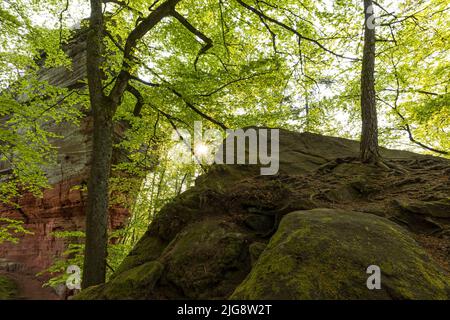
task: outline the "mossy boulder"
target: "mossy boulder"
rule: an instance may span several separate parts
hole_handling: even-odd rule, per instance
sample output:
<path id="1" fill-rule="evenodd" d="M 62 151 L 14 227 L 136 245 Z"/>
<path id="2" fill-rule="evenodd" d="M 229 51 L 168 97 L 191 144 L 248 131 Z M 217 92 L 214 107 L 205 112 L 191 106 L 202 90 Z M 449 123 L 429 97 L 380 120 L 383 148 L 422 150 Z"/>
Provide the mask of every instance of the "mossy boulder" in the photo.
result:
<path id="1" fill-rule="evenodd" d="M 424 251 L 410 236 L 407 231 L 386 219 L 372 215 L 355 212 L 330 209 L 313 209 L 315 210 L 293 212 L 284 217 L 277 231 L 244 282 L 236 288 L 231 298 L 236 299 L 450 299 L 450 277 L 431 260 Z M 370 265 L 380 266 L 381 272 L 381 290 L 369 290 L 366 283 L 369 276 L 366 272 Z"/>
<path id="2" fill-rule="evenodd" d="M 184 298 L 195 299 L 220 298 L 229 296 L 250 271 L 250 261 L 246 236 L 240 232 L 238 226 L 216 219 L 207 219 L 203 221 L 191 224 L 181 232 L 166 246 L 161 245 L 161 241 L 151 236 L 143 237 L 130 255 L 124 261 L 118 270 L 106 284 L 87 288 L 77 295 L 76 299 L 86 300 L 93 299 L 166 299 Z M 152 257 L 156 260 L 141 263 L 138 267 L 133 265 Z M 158 254 L 162 247 L 165 249 Z"/>
<path id="3" fill-rule="evenodd" d="M 8 277 L 1 275 L 0 276 L 0 300 L 7 300 L 14 299 L 17 297 L 18 291 L 17 285 L 13 280 Z"/>
<path id="4" fill-rule="evenodd" d="M 143 264 L 138 267 L 128 270 L 115 277 L 106 285 L 102 285 L 91 287 L 83 291 L 74 298 L 76 299 L 84 300 L 95 299 L 143 299 L 152 297 L 155 285 L 161 276 L 164 268 L 160 262 L 156 261 L 152 261 Z"/>
<path id="5" fill-rule="evenodd" d="M 182 292 L 182 296 L 191 299 L 201 299 L 225 297 L 232 293 L 234 289 L 245 277 L 249 270 L 249 258 L 245 235 L 237 230 L 236 226 L 228 224 L 216 219 L 212 219 L 193 224 L 178 235 L 162 254 L 162 258 L 166 268 L 163 280 Z"/>
<path id="6" fill-rule="evenodd" d="M 147 232 L 137 243 L 134 248 L 130 251 L 129 255 L 124 259 L 115 272 L 112 278 L 114 278 L 124 272 L 146 263 L 157 259 L 160 255 L 167 245 L 165 242 L 158 237 L 152 235 Z"/>

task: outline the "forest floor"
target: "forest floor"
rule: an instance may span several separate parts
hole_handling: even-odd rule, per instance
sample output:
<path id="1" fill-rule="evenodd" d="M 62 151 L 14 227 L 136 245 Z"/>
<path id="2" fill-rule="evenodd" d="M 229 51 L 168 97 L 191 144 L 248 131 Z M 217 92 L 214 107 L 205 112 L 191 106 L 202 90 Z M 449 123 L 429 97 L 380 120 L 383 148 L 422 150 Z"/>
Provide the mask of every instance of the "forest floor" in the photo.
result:
<path id="1" fill-rule="evenodd" d="M 47 287 L 42 287 L 42 282 L 34 276 L 32 275 L 21 272 L 12 272 L 0 271 L 0 275 L 6 276 L 15 282 L 18 290 L 17 297 L 13 298 L 16 300 L 60 300 L 60 298 L 55 294 L 51 288 Z"/>

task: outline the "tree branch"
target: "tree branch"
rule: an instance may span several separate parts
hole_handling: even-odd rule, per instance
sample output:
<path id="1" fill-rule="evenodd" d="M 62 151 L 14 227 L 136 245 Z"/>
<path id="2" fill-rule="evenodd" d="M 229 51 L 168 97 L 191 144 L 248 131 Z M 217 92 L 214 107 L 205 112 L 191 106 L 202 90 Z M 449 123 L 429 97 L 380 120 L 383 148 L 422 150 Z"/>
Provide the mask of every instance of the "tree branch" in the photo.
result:
<path id="1" fill-rule="evenodd" d="M 164 84 L 165 85 L 157 85 L 150 83 L 146 84 L 151 87 L 160 86 L 166 88 L 172 92 L 172 93 L 178 97 L 183 100 L 183 101 L 186 105 L 187 106 L 196 113 L 198 114 L 205 119 L 216 125 L 220 127 L 224 130 L 228 129 L 228 127 L 220 121 L 216 120 L 203 112 L 186 99 L 181 93 L 174 88 L 173 87 L 169 82 L 165 80 L 158 74 L 155 71 L 148 67 L 146 67 L 148 71 L 149 71 L 161 80 Z M 144 82 L 140 81 L 140 82 L 145 84 Z"/>
<path id="2" fill-rule="evenodd" d="M 178 97 L 182 99 L 187 106 L 196 113 L 205 119 L 216 125 L 220 127 L 224 130 L 227 130 L 228 128 L 226 125 L 221 122 L 211 117 L 200 110 L 191 103 L 180 93 L 173 88 L 169 87 L 167 88 Z"/>
<path id="3" fill-rule="evenodd" d="M 133 115 L 136 117 L 142 117 L 141 112 L 144 105 L 144 101 L 143 97 L 140 93 L 136 88 L 129 84 L 128 83 L 127 90 L 127 91 L 131 93 L 136 99 L 136 103 L 133 111 Z"/>
<path id="4" fill-rule="evenodd" d="M 359 59 L 345 56 L 341 54 L 335 52 L 327 48 L 318 41 L 314 39 L 304 36 L 297 31 L 293 28 L 275 19 L 268 16 L 262 12 L 240 0 L 236 0 L 241 6 L 252 12 L 258 16 L 275 24 L 293 33 L 298 37 L 307 41 L 313 43 L 323 50 L 337 57 L 354 61 L 359 61 Z"/>
<path id="5" fill-rule="evenodd" d="M 426 95 L 435 96 L 439 96 L 443 94 L 441 94 L 424 90 L 419 90 L 421 89 L 415 90 L 417 89 L 410 89 L 408 90 L 401 90 L 398 92 L 403 93 L 418 93 Z M 397 90 L 395 89 L 385 88 L 387 89 L 382 89 L 381 91 L 397 92 Z"/>
<path id="6" fill-rule="evenodd" d="M 62 41 L 63 23 L 63 17 L 64 13 L 68 11 L 69 7 L 69 0 L 66 0 L 65 6 L 61 12 L 60 11 L 59 18 L 59 43 L 61 47 L 62 45 Z"/>
<path id="7" fill-rule="evenodd" d="M 130 66 L 129 61 L 133 60 L 133 52 L 135 49 L 139 40 L 143 38 L 152 28 L 164 18 L 170 15 L 175 9 L 176 4 L 182 0 L 167 0 L 159 6 L 146 17 L 142 19 L 140 23 L 131 31 L 127 38 L 124 48 L 124 54 L 122 64 L 122 69 L 118 76 L 117 80 L 109 95 L 109 98 L 118 104 L 120 99 L 127 87 L 130 76 L 129 70 Z"/>
<path id="8" fill-rule="evenodd" d="M 219 9 L 221 24 L 221 28 L 222 38 L 227 57 L 229 57 L 229 50 L 226 42 L 225 29 L 225 28 L 229 29 L 228 28 L 225 23 L 223 15 L 223 10 L 222 6 L 223 6 L 222 0 L 219 0 Z"/>
<path id="9" fill-rule="evenodd" d="M 116 0 L 103 0 L 103 3 L 107 4 L 108 3 L 113 3 L 123 8 L 125 8 L 139 15 L 139 16 L 143 16 L 142 12 L 134 8 L 129 5 L 129 1 L 125 2 L 126 1 Z"/>
<path id="10" fill-rule="evenodd" d="M 158 112 L 158 114 L 162 114 L 164 116 L 183 142 L 190 151 L 193 156 L 202 169 L 205 170 L 205 168 L 201 162 L 195 154 L 194 150 L 192 148 L 185 139 L 179 131 L 173 120 L 179 121 L 187 125 L 185 122 L 169 114 L 168 114 L 154 106 L 149 104 L 152 108 Z M 127 89 L 137 100 L 135 108 L 133 112 L 135 116 L 140 116 L 140 113 L 145 103 L 142 95 L 137 89 L 128 84 Z"/>
<path id="11" fill-rule="evenodd" d="M 163 111 L 155 106 L 149 103 L 145 102 L 144 98 L 138 89 L 129 84 L 127 87 L 127 91 L 129 92 L 135 97 L 136 101 L 135 107 L 133 111 L 133 115 L 137 117 L 141 117 L 141 112 L 144 105 L 148 105 L 153 109 L 159 113 L 157 114 L 162 114 L 166 119 L 171 120 L 175 120 L 188 126 L 188 124 L 184 121 Z"/>
<path id="12" fill-rule="evenodd" d="M 162 85 L 155 83 L 149 82 L 139 78 L 139 77 L 131 75 L 130 74 L 130 79 L 135 81 L 140 82 L 140 83 L 150 87 L 159 87 Z"/>
<path id="13" fill-rule="evenodd" d="M 176 19 L 184 26 L 193 34 L 201 39 L 205 44 L 200 50 L 198 53 L 196 58 L 194 62 L 194 67 L 196 71 L 197 69 L 197 63 L 201 55 L 205 54 L 213 45 L 213 43 L 211 39 L 207 37 L 207 36 L 197 29 L 186 19 L 180 14 L 175 10 L 174 10 L 171 15 Z"/>
<path id="14" fill-rule="evenodd" d="M 391 90 L 396 92 L 395 93 L 394 106 L 385 101 L 379 98 L 378 99 L 390 107 L 397 115 L 401 119 L 403 124 L 402 129 L 407 132 L 409 140 L 419 146 L 427 150 L 443 155 L 449 155 L 450 153 L 446 151 L 438 149 L 428 146 L 421 142 L 415 139 L 414 135 L 413 135 L 411 127 L 407 121 L 406 117 L 399 111 L 398 106 L 398 101 L 400 97 L 400 93 L 403 91 L 400 88 L 400 80 L 397 73 L 397 69 L 394 63 L 394 73 L 396 81 L 396 86 L 397 86 L 396 90 Z"/>
<path id="15" fill-rule="evenodd" d="M 249 76 L 237 79 L 232 80 L 222 85 L 215 89 L 210 92 L 202 94 L 199 94 L 199 96 L 204 97 L 208 97 L 213 95 L 219 92 L 230 85 L 241 81 L 246 81 L 256 77 L 271 73 L 271 71 L 267 71 L 267 72 L 253 74 Z"/>

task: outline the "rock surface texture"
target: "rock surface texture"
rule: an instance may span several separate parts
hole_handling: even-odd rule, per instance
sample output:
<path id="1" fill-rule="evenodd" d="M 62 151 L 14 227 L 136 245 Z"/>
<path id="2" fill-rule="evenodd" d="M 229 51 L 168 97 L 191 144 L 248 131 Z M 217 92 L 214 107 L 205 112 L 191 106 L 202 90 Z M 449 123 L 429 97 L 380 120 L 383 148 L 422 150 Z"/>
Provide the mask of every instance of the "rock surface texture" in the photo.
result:
<path id="1" fill-rule="evenodd" d="M 164 207 L 108 283 L 86 289 L 78 295 L 78 299 L 340 299 L 450 299 L 449 253 L 450 247 L 450 220 L 448 214 L 448 201 L 450 194 L 450 160 L 400 151 L 382 149 L 384 157 L 405 170 L 391 171 L 358 162 L 359 142 L 307 133 L 297 133 L 280 130 L 280 172 L 273 176 L 260 176 L 258 166 L 232 165 L 216 165 L 206 174 L 198 178 L 196 186 L 185 192 Z M 367 269 L 371 264 L 381 268 L 381 290 L 369 290 L 365 284 L 369 276 Z"/>
<path id="2" fill-rule="evenodd" d="M 55 258 L 60 256 L 67 246 L 63 239 L 53 237 L 52 232 L 59 231 L 84 230 L 85 220 L 85 203 L 87 199 L 86 188 L 90 167 L 90 156 L 92 145 L 92 118 L 87 112 L 78 125 L 64 123 L 57 125 L 49 125 L 49 130 L 64 138 L 52 139 L 52 144 L 58 151 L 56 163 L 44 169 L 51 187 L 43 192 L 43 198 L 37 198 L 30 194 L 25 194 L 17 201 L 21 209 L 0 205 L 0 216 L 24 221 L 24 227 L 33 234 L 23 236 L 18 244 L 4 243 L 0 245 L 0 259 L 12 265 L 21 265 L 21 271 L 35 273 L 43 270 L 53 263 Z M 71 70 L 64 68 L 42 69 L 40 73 L 41 79 L 47 81 L 52 85 L 69 88 L 79 88 L 85 85 L 80 82 L 86 77 L 85 53 L 86 47 L 86 32 L 80 31 L 64 49 L 73 62 Z M 110 229 L 120 228 L 128 216 L 128 210 L 117 206 L 111 209 L 110 222 Z M 115 132 L 119 135 L 123 133 L 124 127 L 117 126 Z M 0 269 L 6 269 L 0 263 Z M 6 168 L 0 164 L 0 169 Z"/>

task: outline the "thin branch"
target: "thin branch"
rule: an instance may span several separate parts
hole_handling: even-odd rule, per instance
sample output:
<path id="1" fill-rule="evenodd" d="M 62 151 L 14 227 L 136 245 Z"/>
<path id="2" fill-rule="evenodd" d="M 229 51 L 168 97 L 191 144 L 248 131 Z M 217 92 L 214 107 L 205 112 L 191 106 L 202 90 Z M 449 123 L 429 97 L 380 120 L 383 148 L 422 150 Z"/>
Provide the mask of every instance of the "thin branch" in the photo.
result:
<path id="1" fill-rule="evenodd" d="M 224 130 L 229 129 L 226 125 L 219 121 L 206 114 L 196 107 L 190 102 L 178 91 L 167 81 L 164 79 L 157 73 L 153 70 L 147 66 L 143 66 L 150 72 L 161 80 L 164 84 L 164 86 L 162 85 L 157 85 L 159 86 L 167 88 L 169 90 L 183 101 L 186 105 L 187 106 L 196 113 L 198 114 L 205 119 L 216 125 L 220 127 Z M 155 86 L 151 84 L 148 86 L 150 86 L 154 87 Z"/>
<path id="2" fill-rule="evenodd" d="M 189 21 L 176 11 L 175 10 L 170 14 L 177 20 L 193 34 L 202 40 L 205 44 L 200 50 L 198 53 L 196 58 L 194 62 L 194 67 L 196 71 L 197 69 L 197 64 L 199 59 L 201 55 L 205 54 L 211 47 L 212 49 L 213 44 L 212 40 L 209 38 L 204 34 L 193 26 Z"/>
<path id="3" fill-rule="evenodd" d="M 59 20 L 59 43 L 61 47 L 62 45 L 62 41 L 63 23 L 63 17 L 64 13 L 68 11 L 69 7 L 69 0 L 66 0 L 65 6 L 61 12 L 60 11 Z"/>
<path id="4" fill-rule="evenodd" d="M 136 88 L 129 84 L 128 83 L 127 91 L 131 93 L 136 99 L 136 103 L 134 108 L 133 111 L 133 115 L 136 117 L 142 117 L 141 112 L 144 105 L 144 101 L 143 97 L 140 93 Z"/>
<path id="5" fill-rule="evenodd" d="M 413 135 L 410 127 L 409 124 L 406 123 L 404 128 L 406 132 L 407 130 L 408 136 L 410 141 L 418 145 L 423 148 L 436 153 L 443 155 L 450 155 L 450 152 L 449 152 L 431 147 L 428 146 L 416 140 Z M 400 115 L 402 114 L 398 113 L 399 116 L 402 116 Z"/>
<path id="6" fill-rule="evenodd" d="M 114 273 L 115 271 L 109 264 L 107 261 L 105 262 L 107 267 Z"/>
<path id="7" fill-rule="evenodd" d="M 155 106 L 155 105 L 149 103 L 145 101 L 142 95 L 139 90 L 136 89 L 136 88 L 129 84 L 127 87 L 127 91 L 129 92 L 135 97 L 136 101 L 135 107 L 133 111 L 133 115 L 139 117 L 141 117 L 141 112 L 144 105 L 148 105 L 149 106 L 156 111 L 157 111 L 158 114 L 162 114 L 166 119 L 174 120 L 178 122 L 182 123 L 188 126 L 188 124 L 184 121 L 163 111 Z"/>
<path id="8" fill-rule="evenodd" d="M 262 22 L 264 26 L 267 30 L 269 33 L 271 37 L 272 42 L 272 46 L 275 54 L 279 53 L 278 52 L 276 42 L 276 34 L 272 31 L 270 27 L 263 18 L 264 17 L 259 16 L 260 21 Z M 259 6 L 259 4 L 256 5 L 258 5 L 258 9 L 261 10 L 261 9 Z"/>
<path id="9" fill-rule="evenodd" d="M 150 106 L 160 114 L 162 114 L 167 120 L 183 142 L 190 151 L 194 158 L 201 168 L 205 171 L 205 168 L 201 162 L 195 154 L 194 150 L 192 148 L 188 143 L 183 136 L 179 131 L 173 120 L 181 121 L 185 124 L 185 122 L 169 114 L 168 114 L 154 106 L 150 104 L 147 104 Z M 143 106 L 146 104 L 142 95 L 137 89 L 128 84 L 127 89 L 136 99 L 136 105 L 134 111 L 134 116 L 139 116 Z"/>
<path id="10" fill-rule="evenodd" d="M 383 11 L 388 15 L 389 15 L 397 19 L 397 16 L 393 13 L 392 13 L 387 10 L 376 1 L 373 1 L 373 4 L 380 8 Z"/>
<path id="11" fill-rule="evenodd" d="M 139 78 L 139 77 L 136 76 L 130 75 L 130 79 L 133 80 L 134 80 L 141 83 L 142 84 L 143 84 L 147 86 L 155 88 L 155 87 L 159 87 L 162 85 L 155 83 L 149 82 Z"/>
<path id="12" fill-rule="evenodd" d="M 317 46 L 323 50 L 337 57 L 354 61 L 359 61 L 360 59 L 345 56 L 341 54 L 335 52 L 327 48 L 318 41 L 314 39 L 304 36 L 297 31 L 293 28 L 275 19 L 268 16 L 262 12 L 240 0 L 236 0 L 239 4 L 248 10 L 259 16 L 259 17 L 269 21 L 293 33 L 298 37 L 305 40 L 315 44 Z"/>
<path id="13" fill-rule="evenodd" d="M 221 24 L 221 28 L 222 38 L 227 57 L 229 57 L 229 50 L 226 41 L 225 32 L 225 28 L 229 29 L 227 27 L 223 17 L 223 10 L 222 6 L 223 6 L 222 0 L 219 0 L 219 8 Z"/>
<path id="14" fill-rule="evenodd" d="M 149 8 L 149 11 L 152 11 L 154 6 L 161 0 L 156 0 L 149 6 L 148 10 Z"/>
<path id="15" fill-rule="evenodd" d="M 271 71 L 267 71 L 267 72 L 253 74 L 249 76 L 237 79 L 232 80 L 222 85 L 210 92 L 202 94 L 199 94 L 199 96 L 204 97 L 208 97 L 213 95 L 219 92 L 230 85 L 241 81 L 246 81 L 256 77 L 271 73 Z"/>
<path id="16" fill-rule="evenodd" d="M 109 31 L 105 29 L 105 33 L 107 36 L 120 51 L 124 52 L 124 49 L 120 44 L 113 36 Z"/>
<path id="17" fill-rule="evenodd" d="M 400 90 L 400 93 L 418 93 L 426 95 L 435 96 L 439 96 L 443 94 L 441 94 L 424 90 L 416 89 L 409 89 L 407 90 Z M 384 91 L 395 92 L 398 90 L 396 89 L 386 88 L 379 91 Z"/>
<path id="18" fill-rule="evenodd" d="M 182 99 L 187 106 L 196 113 L 205 119 L 218 126 L 224 130 L 227 130 L 228 128 L 226 125 L 219 121 L 206 114 L 191 103 L 179 92 L 173 88 L 169 87 L 168 89 L 178 97 Z"/>
<path id="19" fill-rule="evenodd" d="M 392 105 L 380 98 L 377 99 L 389 106 L 397 115 L 401 119 L 403 124 L 402 129 L 406 131 L 408 135 L 409 140 L 419 146 L 427 150 L 443 155 L 449 155 L 450 153 L 446 151 L 434 148 L 427 145 L 415 139 L 414 135 L 413 135 L 411 127 L 407 121 L 406 117 L 400 112 L 398 107 L 398 103 L 400 96 L 401 91 L 400 88 L 400 80 L 398 76 L 396 65 L 394 63 L 394 73 L 396 81 L 396 87 L 395 94 L 394 105 Z"/>
<path id="20" fill-rule="evenodd" d="M 129 1 L 125 2 L 126 1 L 116 0 L 103 0 L 104 5 L 105 4 L 109 3 L 113 3 L 123 8 L 125 8 L 139 15 L 139 16 L 143 16 L 143 13 L 138 10 L 134 8 L 129 5 Z"/>

